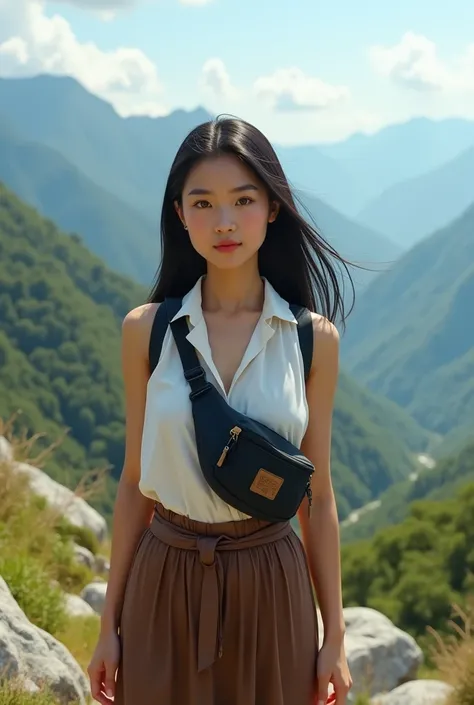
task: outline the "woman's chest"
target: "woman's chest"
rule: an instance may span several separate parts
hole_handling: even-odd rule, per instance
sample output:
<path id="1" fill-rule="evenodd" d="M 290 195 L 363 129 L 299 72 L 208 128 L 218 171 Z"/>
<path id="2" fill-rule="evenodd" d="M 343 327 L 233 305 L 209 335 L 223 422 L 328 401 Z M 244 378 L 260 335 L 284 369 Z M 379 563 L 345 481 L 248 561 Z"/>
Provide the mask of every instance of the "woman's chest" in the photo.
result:
<path id="1" fill-rule="evenodd" d="M 237 352 L 231 348 L 241 339 L 240 333 L 235 339 L 229 332 L 229 341 L 222 340 L 213 350 L 211 364 L 198 352 L 199 358 L 207 377 L 226 398 L 230 406 L 273 429 L 294 443 L 300 444 L 307 426 L 308 418 L 304 373 L 296 331 L 295 336 L 274 334 L 251 360 L 242 368 L 242 359 L 246 354 L 245 346 L 241 343 Z M 147 404 L 170 432 L 183 427 L 192 433 L 192 405 L 189 398 L 190 388 L 184 377 L 181 361 L 172 338 L 165 338 L 161 359 L 149 383 Z M 241 367 L 237 379 L 234 372 Z M 231 359 L 226 360 L 226 351 Z"/>

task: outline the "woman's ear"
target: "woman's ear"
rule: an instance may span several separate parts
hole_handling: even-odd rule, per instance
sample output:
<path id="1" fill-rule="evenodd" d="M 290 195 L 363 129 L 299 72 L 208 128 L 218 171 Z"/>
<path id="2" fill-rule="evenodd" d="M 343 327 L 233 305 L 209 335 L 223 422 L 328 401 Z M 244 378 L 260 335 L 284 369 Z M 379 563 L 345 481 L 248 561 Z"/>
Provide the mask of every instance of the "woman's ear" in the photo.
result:
<path id="1" fill-rule="evenodd" d="M 270 211 L 268 222 L 273 223 L 276 219 L 278 215 L 280 208 L 280 204 L 276 201 L 271 202 Z"/>
<path id="2" fill-rule="evenodd" d="M 174 205 L 176 212 L 178 216 L 181 221 L 184 228 L 187 229 L 185 224 L 183 212 L 182 208 L 177 200 L 174 200 Z"/>

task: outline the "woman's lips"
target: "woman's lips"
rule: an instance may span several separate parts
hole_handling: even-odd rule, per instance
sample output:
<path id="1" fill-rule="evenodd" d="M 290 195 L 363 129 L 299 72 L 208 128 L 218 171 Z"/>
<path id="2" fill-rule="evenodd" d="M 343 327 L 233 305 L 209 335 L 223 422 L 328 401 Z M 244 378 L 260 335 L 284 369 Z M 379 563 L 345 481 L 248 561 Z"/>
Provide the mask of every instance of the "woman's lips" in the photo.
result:
<path id="1" fill-rule="evenodd" d="M 221 252 L 228 252 L 226 253 L 232 252 L 240 246 L 240 243 L 232 242 L 223 242 L 215 246 L 215 250 L 216 249 Z"/>

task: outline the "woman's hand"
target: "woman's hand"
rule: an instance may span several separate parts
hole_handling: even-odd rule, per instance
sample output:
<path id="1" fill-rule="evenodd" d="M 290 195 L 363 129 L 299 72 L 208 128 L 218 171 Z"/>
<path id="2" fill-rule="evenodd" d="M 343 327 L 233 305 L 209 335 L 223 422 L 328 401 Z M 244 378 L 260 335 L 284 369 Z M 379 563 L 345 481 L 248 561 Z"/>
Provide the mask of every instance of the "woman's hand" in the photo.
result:
<path id="1" fill-rule="evenodd" d="M 110 630 L 100 635 L 97 645 L 87 670 L 89 676 L 91 689 L 91 694 L 94 700 L 104 705 L 110 705 L 113 701 L 115 693 L 115 678 L 120 656 L 120 646 L 118 634 L 115 630 Z"/>
<path id="2" fill-rule="evenodd" d="M 317 696 L 314 702 L 318 705 L 325 705 L 328 701 L 328 694 L 329 684 L 332 683 L 335 693 L 334 705 L 346 705 L 346 697 L 352 685 L 352 680 L 349 669 L 343 643 L 324 643 L 318 655 L 317 670 Z"/>

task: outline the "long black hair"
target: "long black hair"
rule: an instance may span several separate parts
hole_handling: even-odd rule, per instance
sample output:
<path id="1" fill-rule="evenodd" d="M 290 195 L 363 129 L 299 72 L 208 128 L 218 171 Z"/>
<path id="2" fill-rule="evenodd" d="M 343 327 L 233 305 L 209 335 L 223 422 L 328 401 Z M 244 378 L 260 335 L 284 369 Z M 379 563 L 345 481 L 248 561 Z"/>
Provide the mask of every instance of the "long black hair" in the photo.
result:
<path id="1" fill-rule="evenodd" d="M 350 282 L 354 299 L 354 288 L 347 261 L 338 254 L 321 235 L 298 211 L 294 196 L 275 151 L 266 137 L 256 128 L 244 120 L 226 117 L 219 117 L 195 127 L 183 141 L 172 164 L 164 194 L 161 218 L 162 259 L 148 302 L 161 302 L 167 297 L 184 296 L 195 284 L 200 276 L 206 273 L 207 262 L 194 248 L 176 212 L 174 201 L 181 203 L 183 187 L 190 171 L 201 159 L 224 154 L 233 154 L 252 170 L 266 187 L 270 201 L 278 201 L 280 208 L 276 220 L 268 225 L 267 235 L 259 250 L 258 259 L 260 275 L 268 279 L 277 292 L 289 303 L 302 305 L 325 316 L 332 322 L 344 323 L 347 316 L 344 292 L 344 277 Z M 338 267 L 344 270 L 342 279 Z"/>

